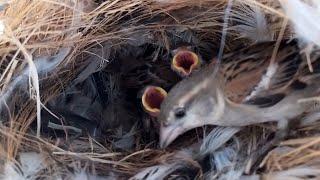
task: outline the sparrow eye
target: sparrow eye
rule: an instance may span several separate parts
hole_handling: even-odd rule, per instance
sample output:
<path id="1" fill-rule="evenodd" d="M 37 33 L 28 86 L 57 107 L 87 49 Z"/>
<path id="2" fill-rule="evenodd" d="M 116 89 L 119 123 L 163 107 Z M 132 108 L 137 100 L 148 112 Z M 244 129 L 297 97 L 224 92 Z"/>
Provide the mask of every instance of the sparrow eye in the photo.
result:
<path id="1" fill-rule="evenodd" d="M 175 112 L 175 116 L 176 118 L 180 118 L 184 117 L 186 112 L 185 113 L 185 108 L 181 107 L 177 108 L 176 107 L 174 114 Z"/>

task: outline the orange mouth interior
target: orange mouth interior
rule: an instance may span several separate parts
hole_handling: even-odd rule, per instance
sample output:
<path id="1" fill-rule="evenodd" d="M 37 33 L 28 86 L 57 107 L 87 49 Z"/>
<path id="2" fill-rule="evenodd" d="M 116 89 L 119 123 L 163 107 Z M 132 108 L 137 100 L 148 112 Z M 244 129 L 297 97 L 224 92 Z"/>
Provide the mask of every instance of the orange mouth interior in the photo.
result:
<path id="1" fill-rule="evenodd" d="M 159 87 L 155 87 L 151 86 L 153 87 L 148 87 L 145 91 L 143 95 L 142 100 L 143 105 L 146 110 L 147 111 L 151 113 L 157 113 L 161 110 L 160 109 L 161 104 L 167 95 L 166 91 Z"/>
<path id="2" fill-rule="evenodd" d="M 195 67 L 198 66 L 199 61 L 198 57 L 195 53 L 188 51 L 182 51 L 175 55 L 173 62 L 174 67 L 179 71 L 182 72 L 187 75 L 190 74 Z"/>

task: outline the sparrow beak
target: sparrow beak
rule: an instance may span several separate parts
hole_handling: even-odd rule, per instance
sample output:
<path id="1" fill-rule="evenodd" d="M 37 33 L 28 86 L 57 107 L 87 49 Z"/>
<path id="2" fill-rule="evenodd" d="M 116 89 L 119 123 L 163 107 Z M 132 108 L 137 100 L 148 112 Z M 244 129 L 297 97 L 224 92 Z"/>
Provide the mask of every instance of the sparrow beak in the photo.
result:
<path id="1" fill-rule="evenodd" d="M 163 125 L 162 123 L 160 130 L 160 148 L 165 148 L 173 142 L 177 137 L 190 130 L 205 125 L 204 122 L 196 119 L 185 119 L 184 121 L 176 122 L 169 125 Z"/>
<path id="2" fill-rule="evenodd" d="M 187 131 L 186 129 L 185 129 L 181 126 L 177 124 L 173 124 L 175 125 L 166 126 L 162 125 L 160 131 L 160 148 L 165 148 L 169 145 L 180 135 Z"/>
<path id="3" fill-rule="evenodd" d="M 163 89 L 160 87 L 152 86 L 148 86 L 144 91 L 142 97 L 142 104 L 145 111 L 150 115 L 154 117 L 156 117 L 159 115 L 160 111 L 160 106 L 163 101 L 167 95 L 167 92 Z"/>
<path id="4" fill-rule="evenodd" d="M 187 76 L 189 76 L 195 68 L 199 67 L 200 63 L 200 61 L 198 55 L 191 51 L 187 50 L 180 50 L 174 55 L 171 66 L 172 69 L 179 74 L 184 77 Z"/>

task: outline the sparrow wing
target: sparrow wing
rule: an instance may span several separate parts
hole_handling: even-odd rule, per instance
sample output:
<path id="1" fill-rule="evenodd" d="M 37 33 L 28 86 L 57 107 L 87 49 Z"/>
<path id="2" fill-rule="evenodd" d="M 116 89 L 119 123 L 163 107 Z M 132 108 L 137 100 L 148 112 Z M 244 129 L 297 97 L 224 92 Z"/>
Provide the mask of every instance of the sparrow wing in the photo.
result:
<path id="1" fill-rule="evenodd" d="M 241 103 L 257 105 L 261 107 L 268 107 L 280 101 L 286 94 L 290 85 L 297 79 L 297 75 L 301 62 L 301 57 L 299 53 L 299 49 L 295 41 L 289 42 L 281 42 L 281 43 L 276 56 L 273 62 L 271 61 L 273 52 L 275 47 L 276 42 L 265 42 L 256 44 L 240 50 L 238 52 L 225 55 L 220 68 L 225 80 L 225 93 L 230 100 L 236 103 Z"/>

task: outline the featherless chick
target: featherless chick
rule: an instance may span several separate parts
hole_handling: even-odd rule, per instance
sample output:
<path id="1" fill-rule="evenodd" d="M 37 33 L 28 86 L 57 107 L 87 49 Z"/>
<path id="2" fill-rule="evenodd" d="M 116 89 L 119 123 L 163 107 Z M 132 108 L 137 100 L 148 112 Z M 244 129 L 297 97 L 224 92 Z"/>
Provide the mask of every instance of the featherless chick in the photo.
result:
<path id="1" fill-rule="evenodd" d="M 310 98 L 319 95 L 320 86 L 319 82 L 320 56 L 320 52 L 314 52 L 311 56 L 311 61 L 315 71 L 311 73 L 308 69 L 307 61 L 304 56 L 300 54 L 300 50 L 296 41 L 293 40 L 289 41 L 282 41 L 274 59 L 272 55 L 277 42 L 266 42 L 258 43 L 225 55 L 222 59 L 222 63 L 219 68 L 218 73 L 214 74 L 215 62 L 200 71 L 181 81 L 173 88 L 169 91 L 168 95 L 162 103 L 160 113 L 158 117 L 161 122 L 160 145 L 163 148 L 167 146 L 180 135 L 191 129 L 205 125 L 234 126 L 244 126 L 266 122 L 277 121 L 279 127 L 286 129 L 288 121 L 306 112 L 317 110 L 317 101 L 309 101 L 301 103 L 300 99 Z"/>

